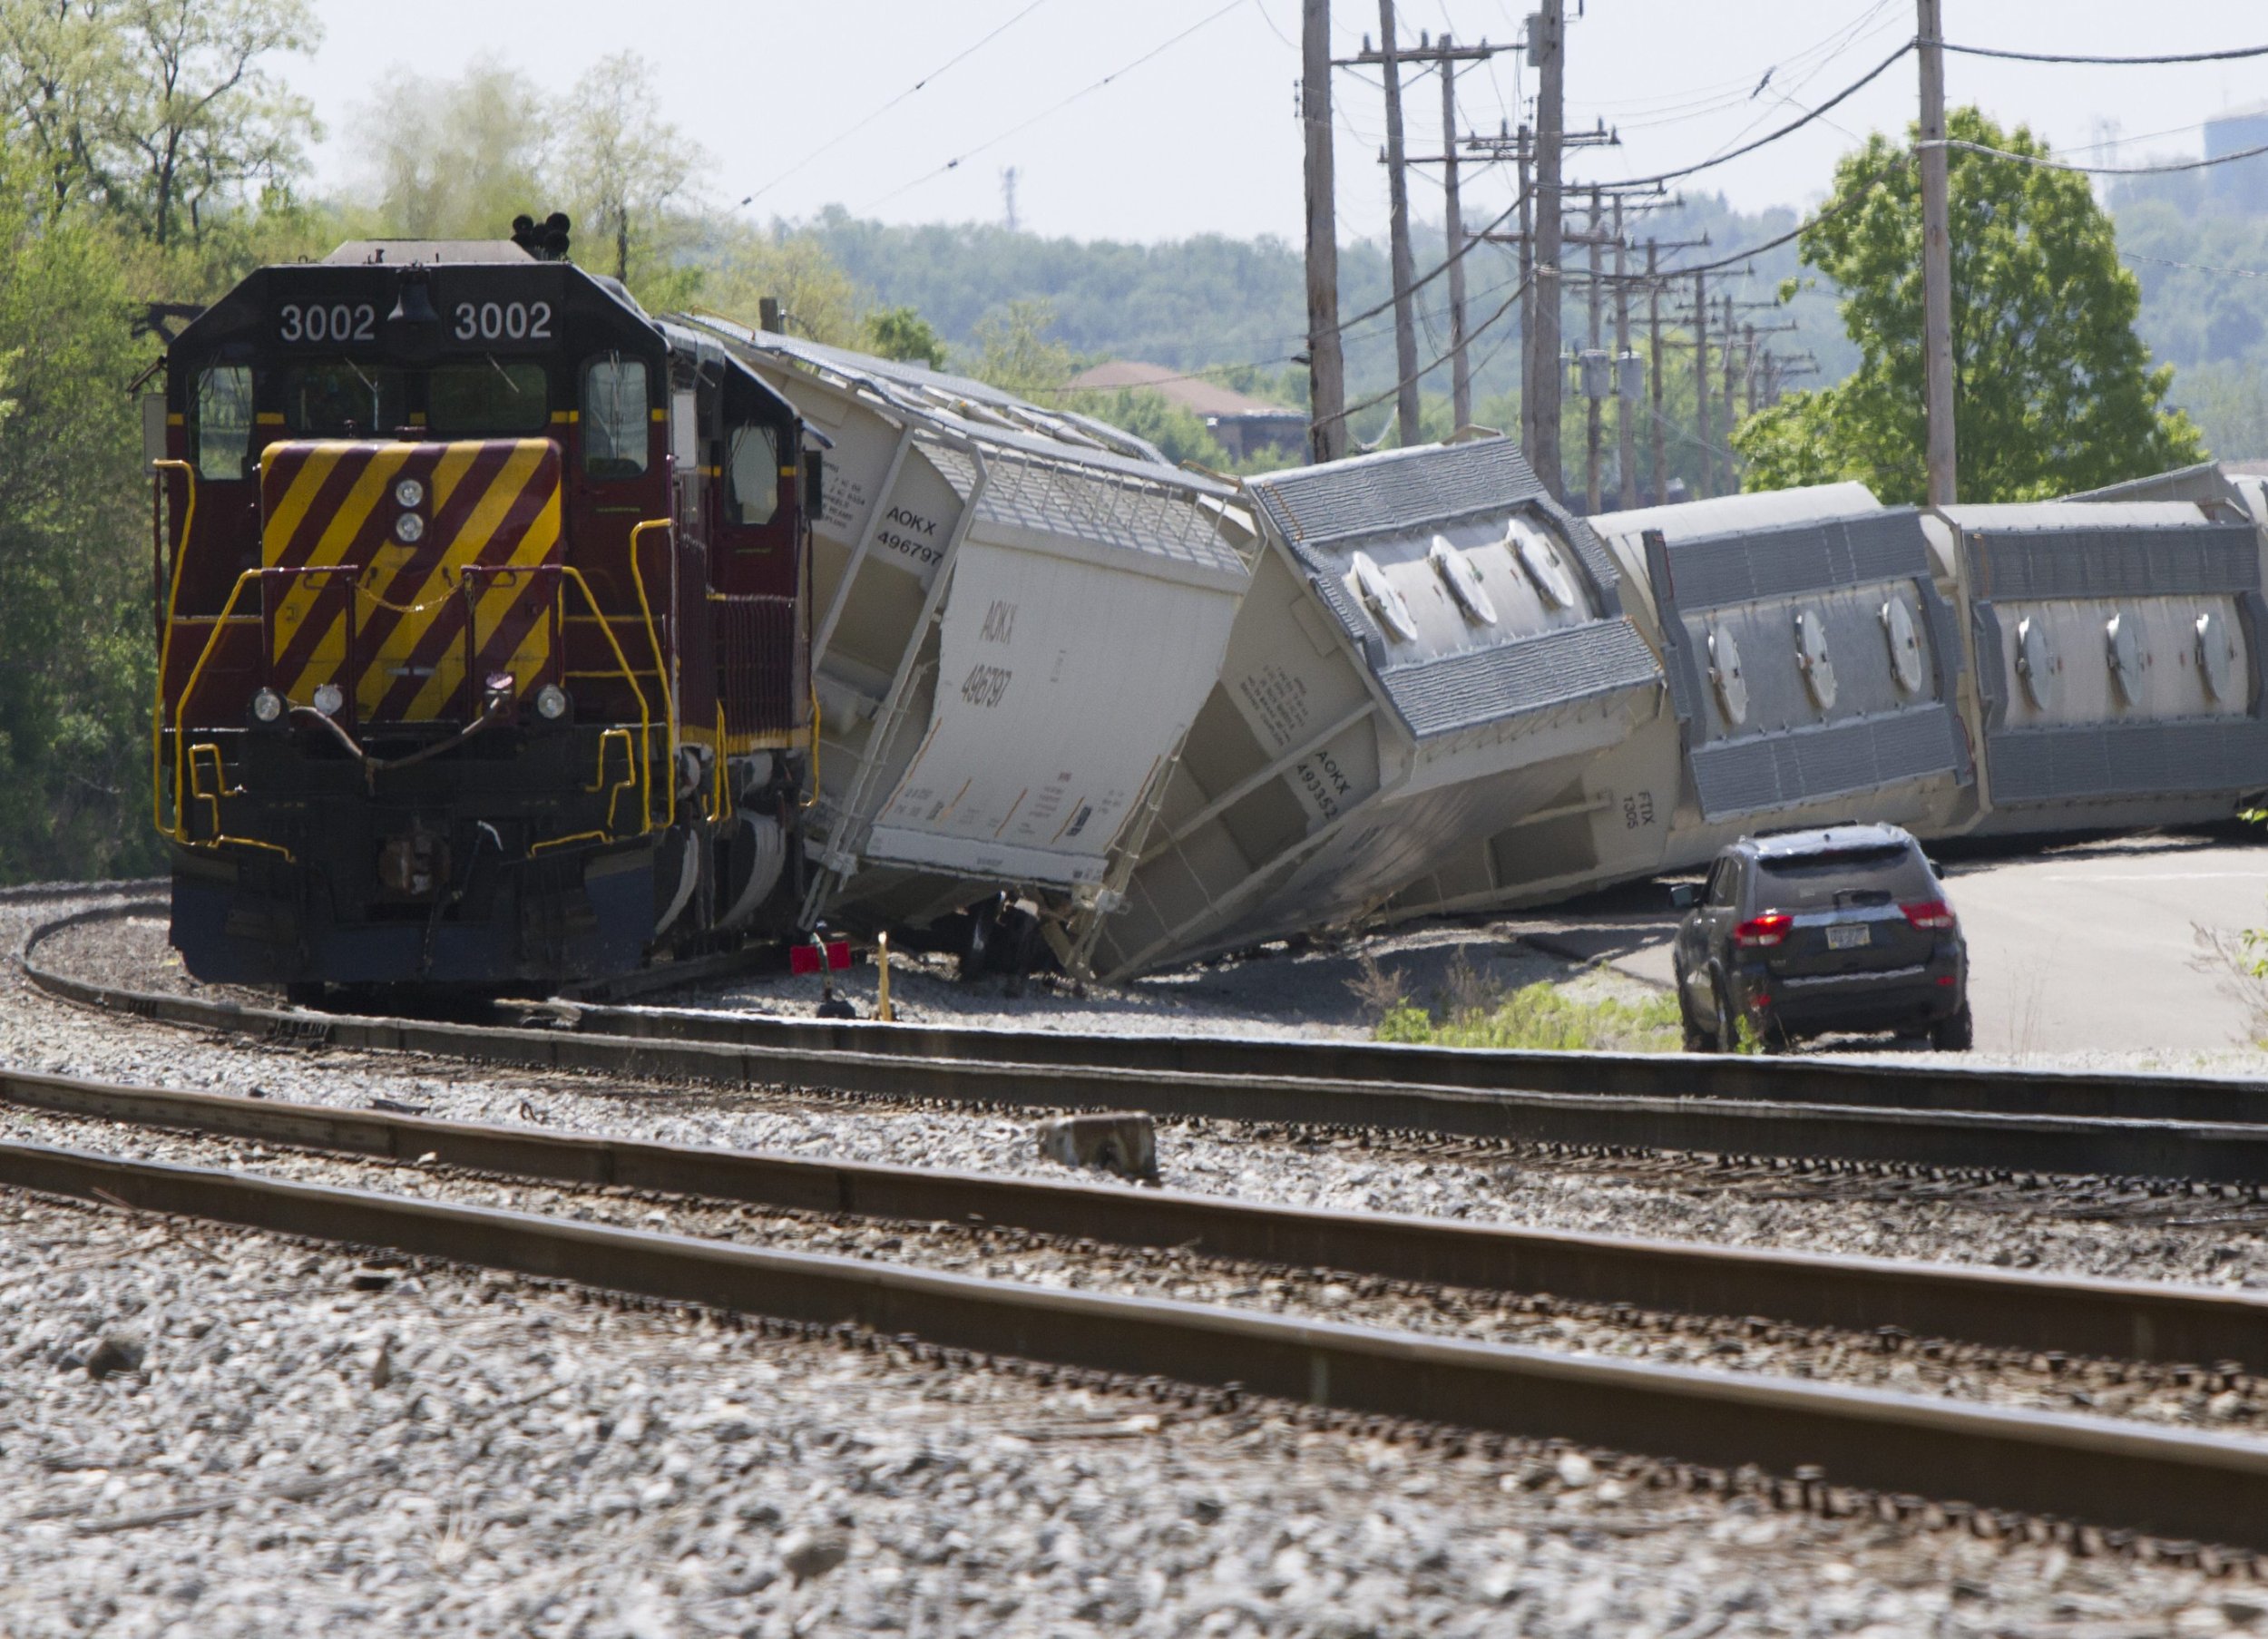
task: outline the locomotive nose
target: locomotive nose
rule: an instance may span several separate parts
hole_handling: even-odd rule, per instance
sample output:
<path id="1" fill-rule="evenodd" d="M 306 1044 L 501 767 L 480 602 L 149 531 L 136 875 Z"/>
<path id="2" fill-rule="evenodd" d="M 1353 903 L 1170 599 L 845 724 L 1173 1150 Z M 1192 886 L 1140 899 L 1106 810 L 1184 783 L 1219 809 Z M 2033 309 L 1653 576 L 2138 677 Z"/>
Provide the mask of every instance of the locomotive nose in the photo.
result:
<path id="1" fill-rule="evenodd" d="M 357 724 L 467 722 L 498 709 L 490 678 L 505 678 L 512 707 L 551 679 L 558 626 L 562 463 L 556 444 L 539 438 L 431 442 L 307 441 L 270 446 L 262 468 L 263 613 L 269 633 L 271 676 L 293 705 L 309 703 L 325 688 L 341 692 Z"/>

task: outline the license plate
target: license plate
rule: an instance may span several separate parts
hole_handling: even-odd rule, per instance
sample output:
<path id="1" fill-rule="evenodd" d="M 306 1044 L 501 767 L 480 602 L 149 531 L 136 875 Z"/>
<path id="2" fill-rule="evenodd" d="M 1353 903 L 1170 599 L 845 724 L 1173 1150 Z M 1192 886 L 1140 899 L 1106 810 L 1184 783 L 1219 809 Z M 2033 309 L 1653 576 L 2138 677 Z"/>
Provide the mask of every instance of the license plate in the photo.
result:
<path id="1" fill-rule="evenodd" d="M 1831 950 L 1844 950 L 1862 947 L 1871 943 L 1871 926 L 1862 925 L 1831 925 L 1826 930 L 1827 943 Z"/>

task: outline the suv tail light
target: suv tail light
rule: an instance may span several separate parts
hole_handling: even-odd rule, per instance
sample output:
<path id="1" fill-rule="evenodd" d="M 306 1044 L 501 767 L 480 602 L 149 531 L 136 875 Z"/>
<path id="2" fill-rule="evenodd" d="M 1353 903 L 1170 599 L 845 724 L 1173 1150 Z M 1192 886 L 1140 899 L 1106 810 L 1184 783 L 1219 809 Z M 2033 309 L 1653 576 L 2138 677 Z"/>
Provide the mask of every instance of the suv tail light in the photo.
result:
<path id="1" fill-rule="evenodd" d="M 1746 948 L 1777 947 L 1785 941 L 1793 926 L 1793 915 L 1781 912 L 1769 912 L 1741 922 L 1733 931 L 1733 940 L 1736 945 Z"/>
<path id="2" fill-rule="evenodd" d="M 1901 910 L 1912 927 L 1924 930 L 1950 930 L 1957 925 L 1954 912 L 1947 902 L 1941 900 L 1930 901 L 1902 904 Z"/>

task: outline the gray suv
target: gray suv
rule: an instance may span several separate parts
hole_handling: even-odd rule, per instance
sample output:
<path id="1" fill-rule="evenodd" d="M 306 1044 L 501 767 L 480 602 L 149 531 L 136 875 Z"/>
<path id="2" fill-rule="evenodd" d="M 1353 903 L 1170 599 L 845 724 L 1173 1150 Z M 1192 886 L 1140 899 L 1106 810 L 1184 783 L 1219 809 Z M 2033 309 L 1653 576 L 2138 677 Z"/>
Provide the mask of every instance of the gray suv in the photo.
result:
<path id="1" fill-rule="evenodd" d="M 1968 1049 L 1972 1040 L 1965 942 L 1941 883 L 1913 836 L 1897 826 L 1848 824 L 1742 838 L 1719 853 L 1704 884 L 1674 887 L 1672 903 L 1685 912 L 1674 947 L 1677 990 L 1687 1051 L 1734 1051 L 1743 1025 L 1769 1050 L 1781 1050 L 1796 1039 L 1830 1033 L 1882 1031 L 1928 1036 L 1939 1050 Z"/>

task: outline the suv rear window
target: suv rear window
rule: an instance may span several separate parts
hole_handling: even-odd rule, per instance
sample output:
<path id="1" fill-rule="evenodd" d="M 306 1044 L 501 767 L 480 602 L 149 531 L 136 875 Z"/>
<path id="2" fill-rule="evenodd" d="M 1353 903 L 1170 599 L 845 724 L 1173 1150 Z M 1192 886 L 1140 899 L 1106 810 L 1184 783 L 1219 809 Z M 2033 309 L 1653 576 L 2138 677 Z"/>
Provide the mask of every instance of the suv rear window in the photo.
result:
<path id="1" fill-rule="evenodd" d="M 1791 909 L 1835 903 L 1854 892 L 1877 892 L 1902 902 L 1933 895 L 1933 879 L 1923 854 L 1911 844 L 1890 844 L 1823 849 L 1816 852 L 1758 857 L 1759 874 L 1755 892 L 1759 901 Z"/>

